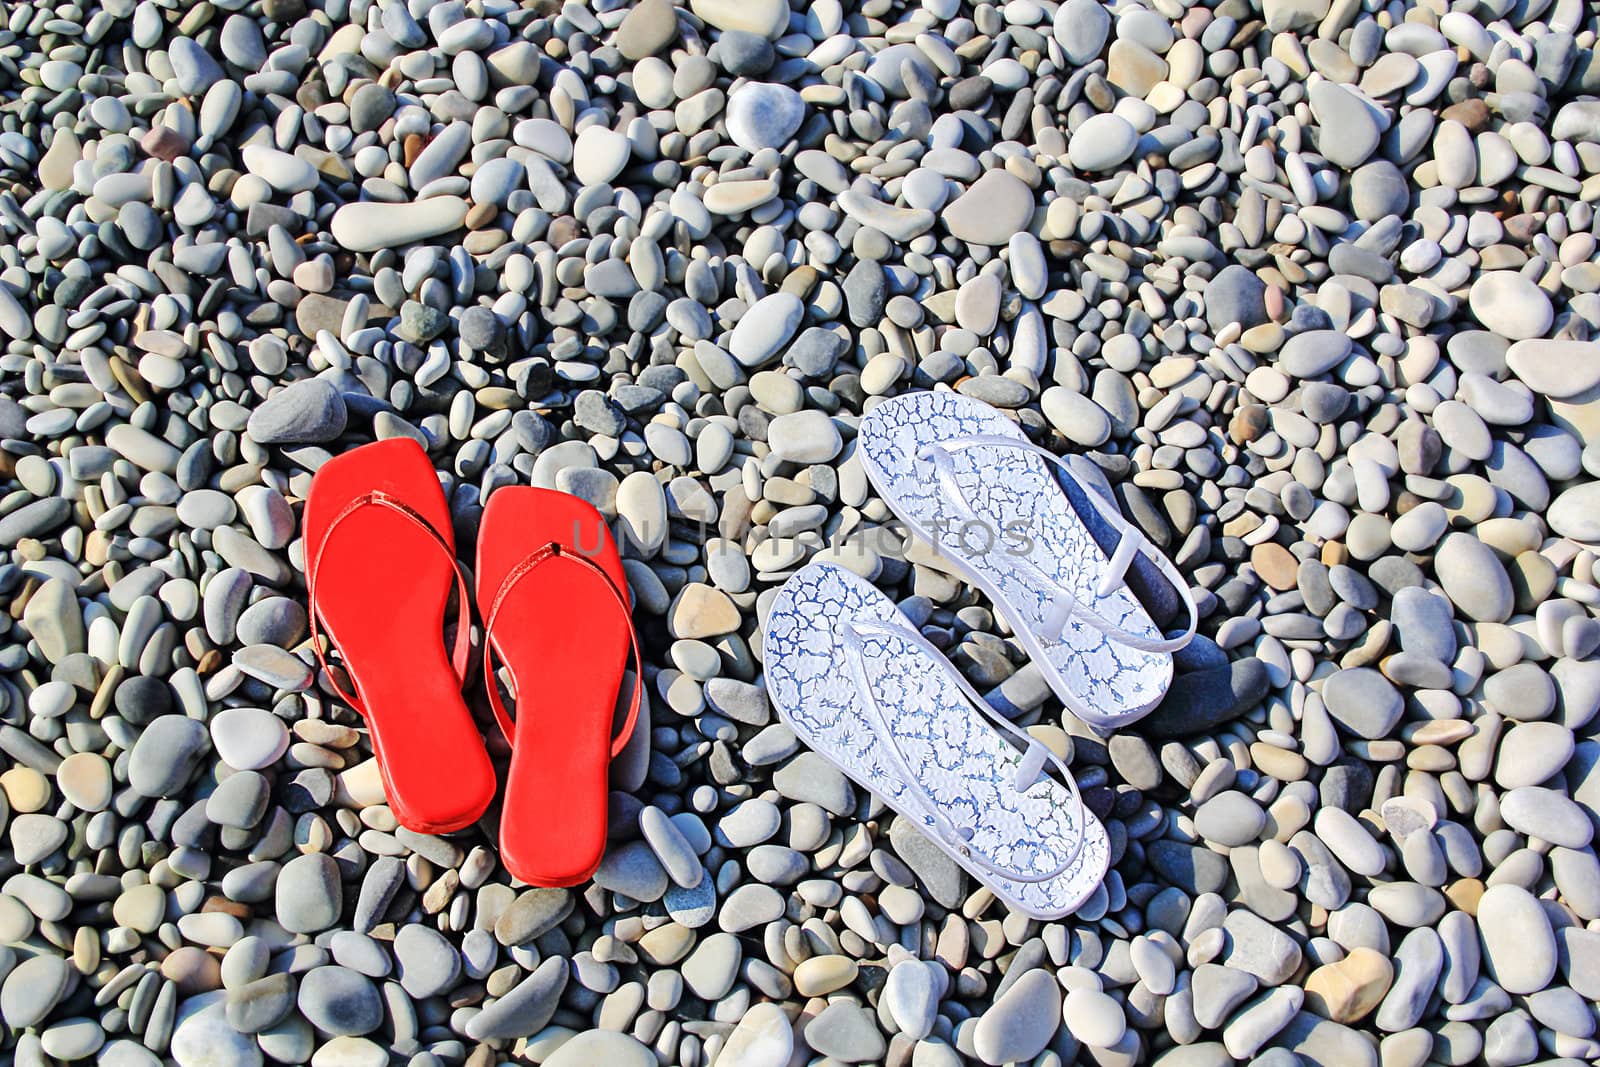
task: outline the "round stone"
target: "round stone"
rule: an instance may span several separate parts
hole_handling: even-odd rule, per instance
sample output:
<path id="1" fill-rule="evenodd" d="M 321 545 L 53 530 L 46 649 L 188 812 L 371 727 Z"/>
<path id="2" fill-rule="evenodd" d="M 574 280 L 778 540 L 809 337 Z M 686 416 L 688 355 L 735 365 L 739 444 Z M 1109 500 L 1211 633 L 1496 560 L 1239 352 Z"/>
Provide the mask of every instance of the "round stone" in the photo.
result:
<path id="1" fill-rule="evenodd" d="M 729 95 L 726 110 L 727 133 L 736 144 L 752 153 L 765 148 L 780 148 L 794 136 L 805 117 L 805 105 L 798 92 L 786 85 L 750 81 Z"/>

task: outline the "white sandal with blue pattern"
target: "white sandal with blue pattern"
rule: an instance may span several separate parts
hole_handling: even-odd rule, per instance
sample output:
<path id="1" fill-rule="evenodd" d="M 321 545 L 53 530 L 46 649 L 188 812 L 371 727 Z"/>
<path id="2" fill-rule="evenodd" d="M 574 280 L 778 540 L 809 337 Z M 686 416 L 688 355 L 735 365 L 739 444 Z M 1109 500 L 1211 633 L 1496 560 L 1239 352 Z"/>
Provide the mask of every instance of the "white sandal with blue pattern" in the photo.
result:
<path id="1" fill-rule="evenodd" d="M 1083 804 L 1069 770 L 1060 757 L 992 709 L 879 589 L 841 567 L 818 562 L 802 568 L 781 588 L 769 611 L 762 647 L 767 688 L 778 715 L 802 741 L 905 818 L 1009 906 L 1036 918 L 1051 919 L 1071 914 L 1095 893 L 1109 865 L 1109 841 L 1103 825 Z M 1044 772 L 1053 766 L 1060 780 Z"/>
<path id="2" fill-rule="evenodd" d="M 870 481 L 892 512 L 918 537 L 933 544 L 949 568 L 994 601 L 1056 695 L 1075 716 L 1091 727 L 1108 730 L 1134 721 L 1154 708 L 1171 685 L 1174 652 L 1186 645 L 1196 629 L 1197 609 L 1186 583 L 1171 562 L 1099 492 L 1079 482 L 1066 461 L 1029 441 L 1015 422 L 983 402 L 943 389 L 902 395 L 874 406 L 861 420 L 856 453 Z M 1143 555 L 1188 608 L 1188 627 L 1178 637 L 1165 637 L 1127 584 L 1129 566 Z M 1078 508 L 1091 508 L 1096 522 L 1115 531 L 1119 538 L 1108 558 Z"/>

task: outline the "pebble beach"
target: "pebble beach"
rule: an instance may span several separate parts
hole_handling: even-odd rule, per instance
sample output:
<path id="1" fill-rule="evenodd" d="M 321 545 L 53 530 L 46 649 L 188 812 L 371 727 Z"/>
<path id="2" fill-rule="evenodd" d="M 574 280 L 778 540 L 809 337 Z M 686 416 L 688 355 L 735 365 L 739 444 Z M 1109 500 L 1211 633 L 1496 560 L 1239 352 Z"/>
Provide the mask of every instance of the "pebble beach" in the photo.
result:
<path id="1" fill-rule="evenodd" d="M 1583 0 L 814 0 L 107 0 L 5 4 L 0 31 L 0 1064 L 123 1067 L 835 1067 L 1136 1067 L 1580 1067 L 1600 1059 L 1600 288 L 1600 11 Z M 645 712 L 611 776 L 610 846 L 590 884 L 529 888 L 499 864 L 496 810 L 449 837 L 410 832 L 391 814 L 362 717 L 337 698 L 309 643 L 301 517 L 312 474 L 333 455 L 400 435 L 423 445 L 443 480 L 463 561 L 494 491 L 525 484 L 576 494 L 604 514 L 621 546 L 643 647 Z M 908 823 L 805 746 L 773 713 L 763 683 L 762 622 L 785 578 L 821 558 L 874 581 L 997 709 L 1065 759 L 1110 839 L 1111 871 L 1078 913 L 1049 923 L 1009 911 Z M 893 518 L 854 454 L 860 417 L 881 399 L 940 387 L 993 404 L 1107 495 L 1188 581 L 1202 622 L 1151 716 L 1103 735 L 1066 713 L 990 604 Z M 500 770 L 508 748 L 476 705 Z"/>

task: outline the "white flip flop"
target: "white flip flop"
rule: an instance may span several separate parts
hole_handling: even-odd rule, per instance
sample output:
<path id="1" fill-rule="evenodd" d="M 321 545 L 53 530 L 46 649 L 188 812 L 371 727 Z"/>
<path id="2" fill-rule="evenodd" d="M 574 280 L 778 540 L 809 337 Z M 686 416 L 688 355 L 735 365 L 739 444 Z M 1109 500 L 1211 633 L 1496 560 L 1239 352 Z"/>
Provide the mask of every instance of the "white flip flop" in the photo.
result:
<path id="1" fill-rule="evenodd" d="M 1109 729 L 1130 723 L 1152 710 L 1171 685 L 1174 653 L 1194 635 L 1198 611 L 1186 583 L 1171 562 L 1098 491 L 1081 483 L 1064 460 L 1029 441 L 1016 423 L 983 402 L 944 389 L 906 394 L 876 405 L 860 421 L 856 452 L 870 481 L 891 511 L 917 536 L 932 543 L 955 572 L 993 600 L 1062 703 L 1089 727 Z M 1141 554 L 1157 567 L 1188 608 L 1188 628 L 1180 636 L 1166 638 L 1127 585 L 1128 569 Z M 1085 508 L 1120 537 L 1108 559 L 1079 511 Z"/>
<path id="2" fill-rule="evenodd" d="M 1036 918 L 1051 919 L 1071 914 L 1095 893 L 1109 865 L 1109 841 L 1102 823 L 1084 807 L 1068 768 L 1052 751 L 992 709 L 880 590 L 856 575 L 832 564 L 813 562 L 794 574 L 779 591 L 768 614 L 763 645 L 766 683 L 775 710 L 802 741 L 905 818 L 1009 906 Z M 1021 741 L 1021 750 L 1008 741 L 1002 731 Z M 1052 764 L 1062 781 L 1043 772 Z"/>

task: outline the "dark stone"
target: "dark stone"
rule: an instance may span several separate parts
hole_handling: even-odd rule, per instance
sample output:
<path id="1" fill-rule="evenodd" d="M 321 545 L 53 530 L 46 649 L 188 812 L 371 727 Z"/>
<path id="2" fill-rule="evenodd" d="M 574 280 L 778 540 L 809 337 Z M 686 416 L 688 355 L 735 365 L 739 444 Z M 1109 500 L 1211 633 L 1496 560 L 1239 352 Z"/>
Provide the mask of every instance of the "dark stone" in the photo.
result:
<path id="1" fill-rule="evenodd" d="M 1164 701 L 1138 726 L 1139 732 L 1150 738 L 1163 739 L 1183 737 L 1206 732 L 1233 719 L 1258 704 L 1267 694 L 1269 683 L 1267 670 L 1259 660 L 1252 657 L 1231 662 L 1227 667 L 1177 675 Z"/>
<path id="2" fill-rule="evenodd" d="M 1163 880 L 1192 894 L 1218 892 L 1226 885 L 1229 875 L 1229 864 L 1225 857 L 1206 849 L 1168 840 L 1157 840 L 1146 846 L 1145 855 L 1149 864 Z"/>
<path id="3" fill-rule="evenodd" d="M 1266 284 L 1250 270 L 1240 264 L 1232 264 L 1219 271 L 1206 285 L 1204 296 L 1207 323 L 1214 332 L 1236 321 L 1246 330 L 1269 320 L 1265 305 Z"/>

